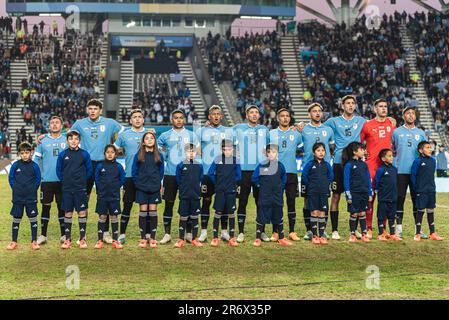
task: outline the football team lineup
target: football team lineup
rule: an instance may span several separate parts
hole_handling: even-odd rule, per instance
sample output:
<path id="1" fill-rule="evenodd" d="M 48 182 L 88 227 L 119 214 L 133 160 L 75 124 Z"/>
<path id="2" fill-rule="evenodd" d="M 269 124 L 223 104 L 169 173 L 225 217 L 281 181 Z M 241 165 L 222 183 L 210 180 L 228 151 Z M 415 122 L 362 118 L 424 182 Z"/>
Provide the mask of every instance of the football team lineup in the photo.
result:
<path id="1" fill-rule="evenodd" d="M 139 248 L 156 248 L 160 244 L 174 243 L 174 247 L 181 248 L 188 242 L 194 247 L 201 247 L 208 243 L 215 248 L 223 240 L 231 247 L 237 247 L 250 238 L 253 246 L 260 247 L 265 242 L 274 242 L 281 246 L 291 246 L 302 237 L 317 245 L 325 245 L 330 240 L 341 240 L 339 222 L 343 218 L 349 225 L 348 243 L 379 241 L 403 241 L 404 205 L 409 187 L 414 223 L 413 240 L 444 240 L 436 231 L 435 222 L 436 195 L 435 178 L 436 162 L 432 155 L 433 149 L 423 130 L 415 127 L 416 111 L 414 107 L 405 107 L 402 113 L 404 125 L 396 129 L 396 121 L 388 116 L 388 103 L 384 98 L 374 101 L 375 118 L 371 120 L 356 115 L 356 97 L 349 95 L 341 99 L 342 114 L 322 122 L 324 108 L 316 102 L 308 106 L 309 123 L 291 124 L 290 110 L 281 108 L 277 112 L 278 128 L 271 130 L 259 124 L 260 112 L 256 105 L 246 106 L 246 122 L 230 128 L 222 126 L 222 108 L 215 105 L 209 108 L 208 121 L 205 126 L 192 131 L 185 129 L 185 114 L 179 109 L 171 113 L 172 129 L 157 137 L 154 129 L 145 129 L 143 111 L 134 108 L 129 115 L 131 128 L 125 129 L 115 120 L 101 117 L 103 106 L 99 100 L 90 100 L 86 107 L 87 117 L 76 121 L 67 134 L 61 134 L 63 120 L 57 116 L 50 117 L 49 133 L 40 137 L 36 151 L 26 142 L 19 146 L 20 159 L 11 166 L 8 178 L 12 193 L 12 240 L 6 248 L 12 250 L 18 249 L 19 227 L 25 211 L 31 226 L 31 248 L 36 251 L 49 241 L 47 236 L 52 202 L 56 201 L 61 249 L 72 248 L 72 218 L 78 216 L 79 238 L 76 242 L 80 249 L 88 248 L 86 239 L 88 210 L 98 214 L 96 249 L 102 249 L 107 242 L 115 249 L 124 249 L 129 220 L 138 216 Z M 245 231 L 248 202 L 252 193 L 255 204 L 255 237 L 249 237 Z M 179 220 L 177 239 L 172 230 L 173 211 L 177 197 Z M 304 152 L 300 186 L 298 180 L 296 153 L 299 148 Z M 298 226 L 296 197 L 304 198 L 302 212 L 304 225 Z M 158 216 L 163 219 L 163 237 L 157 240 Z M 89 202 L 94 184 L 96 191 L 96 207 L 91 209 Z M 422 231 L 423 216 L 427 214 L 429 235 Z M 125 156 L 125 168 L 115 160 L 120 152 Z M 340 208 L 342 193 L 348 205 L 344 213 Z M 332 233 L 326 233 L 329 216 Z M 38 211 L 38 193 L 39 187 L 41 207 Z M 138 204 L 138 212 L 132 212 L 134 203 Z M 158 212 L 158 205 L 163 202 L 163 212 Z M 212 234 L 208 231 L 212 219 Z M 267 225 L 273 229 L 270 236 Z M 377 235 L 372 234 L 376 226 Z"/>

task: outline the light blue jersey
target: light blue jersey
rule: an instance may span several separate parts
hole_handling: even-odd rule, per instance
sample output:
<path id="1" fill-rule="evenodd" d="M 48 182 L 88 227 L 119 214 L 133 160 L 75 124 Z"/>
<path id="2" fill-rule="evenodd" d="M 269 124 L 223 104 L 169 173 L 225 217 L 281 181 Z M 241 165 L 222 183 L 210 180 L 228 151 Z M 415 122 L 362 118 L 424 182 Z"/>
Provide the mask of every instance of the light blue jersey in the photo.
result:
<path id="1" fill-rule="evenodd" d="M 62 133 L 58 138 L 53 138 L 50 134 L 46 134 L 37 147 L 34 154 L 34 161 L 39 165 L 42 175 L 42 182 L 59 182 L 60 180 L 56 173 L 56 165 L 59 153 L 64 150 L 68 147 L 66 135 Z"/>
<path id="2" fill-rule="evenodd" d="M 329 163 L 331 163 L 331 155 L 329 145 L 334 143 L 334 135 L 333 130 L 329 127 L 322 124 L 315 126 L 308 122 L 304 127 L 301 133 L 302 134 L 304 155 L 302 160 L 303 166 L 309 162 L 314 159 L 313 149 L 313 145 L 318 142 L 324 143 L 326 152 L 324 160 Z"/>
<path id="3" fill-rule="evenodd" d="M 176 176 L 176 167 L 179 163 L 183 161 L 185 157 L 185 144 L 192 143 L 198 146 L 198 140 L 193 132 L 184 128 L 179 131 L 175 131 L 173 128 L 161 134 L 157 141 L 160 150 L 164 157 L 165 161 L 165 175 L 172 176 Z"/>
<path id="4" fill-rule="evenodd" d="M 410 128 L 410 129 L 403 125 L 393 131 L 392 138 L 392 142 L 393 150 L 396 151 L 396 166 L 398 170 L 398 174 L 411 174 L 411 168 L 414 161 L 419 155 L 419 153 L 417 149 L 419 142 L 428 140 L 423 130 L 416 127 Z"/>
<path id="5" fill-rule="evenodd" d="M 269 140 L 269 131 L 266 126 L 257 124 L 254 128 L 246 123 L 234 125 L 234 133 L 235 141 L 239 154 L 241 169 L 243 171 L 254 171 L 258 163 L 263 162 L 266 158 L 264 151 L 265 147 Z"/>
<path id="6" fill-rule="evenodd" d="M 269 139 L 270 143 L 278 144 L 279 150 L 279 160 L 284 166 L 287 173 L 292 173 L 297 174 L 296 151 L 303 146 L 303 142 L 301 134 L 297 131 L 290 130 L 284 131 L 278 128 L 276 129 L 270 130 L 270 134 Z"/>
<path id="7" fill-rule="evenodd" d="M 221 150 L 222 140 L 227 139 L 233 141 L 233 129 L 228 127 L 222 126 L 216 127 L 207 127 L 197 128 L 196 135 L 201 145 L 201 155 L 203 166 L 204 171 L 204 175 L 206 175 L 211 165 L 217 156 L 219 156 L 222 152 Z"/>
<path id="8" fill-rule="evenodd" d="M 126 173 L 126 177 L 132 177 L 132 166 L 134 158 L 138 151 L 140 144 L 142 138 L 146 131 L 143 127 L 141 131 L 136 131 L 132 128 L 120 133 L 117 139 L 114 144 L 117 147 L 124 149 L 125 159 Z"/>
<path id="9" fill-rule="evenodd" d="M 352 142 L 356 141 L 360 143 L 360 134 L 366 119 L 362 117 L 353 115 L 352 119 L 347 119 L 342 116 L 334 117 L 327 120 L 324 124 L 332 129 L 334 133 L 335 144 L 336 146 L 334 160 L 334 164 L 342 164 L 342 152 L 345 147 Z"/>
<path id="10" fill-rule="evenodd" d="M 92 161 L 104 161 L 104 149 L 106 145 L 111 143 L 111 139 L 114 135 L 123 131 L 125 129 L 116 121 L 109 118 L 99 117 L 98 121 L 94 122 L 88 117 L 75 121 L 71 129 L 80 132 L 81 138 L 81 147 L 89 153 Z"/>

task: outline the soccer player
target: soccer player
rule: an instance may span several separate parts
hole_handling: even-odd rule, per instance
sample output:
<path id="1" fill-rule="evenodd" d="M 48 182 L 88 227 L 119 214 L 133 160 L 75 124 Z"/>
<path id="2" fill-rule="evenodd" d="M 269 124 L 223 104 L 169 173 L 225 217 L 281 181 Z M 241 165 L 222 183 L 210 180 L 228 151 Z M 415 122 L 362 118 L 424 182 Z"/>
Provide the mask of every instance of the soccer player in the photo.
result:
<path id="1" fill-rule="evenodd" d="M 325 161 L 325 157 L 326 149 L 324 143 L 318 142 L 314 144 L 312 150 L 314 155 L 314 159 L 308 162 L 304 167 L 302 174 L 302 184 L 305 188 L 305 191 L 307 195 L 307 207 L 311 213 L 310 223 L 313 236 L 312 242 L 315 244 L 327 244 L 327 239 L 324 235 L 327 222 L 325 218 L 327 212 L 329 208 L 328 201 L 330 194 L 330 186 L 333 180 L 333 173 L 332 168 L 329 162 Z"/>
<path id="2" fill-rule="evenodd" d="M 233 132 L 232 128 L 226 127 L 221 124 L 223 116 L 221 107 L 217 105 L 214 105 L 209 108 L 209 113 L 208 117 L 209 121 L 209 126 L 200 128 L 195 132 L 201 145 L 201 154 L 204 171 L 203 174 L 204 174 L 202 184 L 202 199 L 201 226 L 201 233 L 199 239 L 200 242 L 204 242 L 207 238 L 207 228 L 210 215 L 210 207 L 213 196 L 215 192 L 214 186 L 207 174 L 215 158 L 221 154 L 222 141 L 225 139 L 233 140 Z M 224 240 L 229 241 L 230 237 L 227 231 L 227 219 L 223 215 L 222 226 L 222 231 L 221 238 Z"/>
<path id="3" fill-rule="evenodd" d="M 42 174 L 41 192 L 40 195 L 42 207 L 41 220 L 41 234 L 36 241 L 40 245 L 47 243 L 47 231 L 50 215 L 51 204 L 55 198 L 58 211 L 58 218 L 60 229 L 60 240 L 62 244 L 65 240 L 64 221 L 64 211 L 61 206 L 62 198 L 61 183 L 56 173 L 56 164 L 59 153 L 66 149 L 67 145 L 67 137 L 61 133 L 63 122 L 61 118 L 57 116 L 51 116 L 49 123 L 49 133 L 45 135 L 40 144 L 39 143 L 34 154 L 34 160 L 40 167 Z"/>
<path id="4" fill-rule="evenodd" d="M 263 230 L 263 225 L 271 223 L 277 226 L 277 230 L 279 234 L 279 238 L 277 242 L 282 246 L 289 246 L 293 244 L 284 237 L 283 226 L 283 201 L 287 178 L 285 167 L 278 159 L 278 146 L 274 144 L 269 144 L 266 148 L 267 159 L 257 165 L 252 176 L 252 183 L 258 188 L 259 192 L 256 223 L 257 228 L 256 235 L 256 239 L 253 244 L 256 248 L 261 246 L 261 234 Z"/>
<path id="5" fill-rule="evenodd" d="M 376 171 L 382 164 L 382 162 L 379 158 L 379 152 L 383 149 L 391 149 L 391 138 L 395 127 L 388 117 L 388 105 L 386 100 L 381 98 L 374 101 L 374 110 L 376 117 L 366 122 L 362 129 L 360 137 L 361 143 L 365 144 L 367 153 L 365 160 L 368 166 L 371 178 L 373 184 Z M 369 209 L 366 214 L 367 229 L 368 231 L 367 235 L 369 239 L 372 239 L 372 222 L 373 214 L 374 196 L 372 201 L 370 202 Z"/>
<path id="6" fill-rule="evenodd" d="M 157 206 L 161 201 L 161 182 L 164 176 L 164 157 L 160 153 L 157 144 L 155 132 L 146 132 L 142 137 L 138 152 L 134 158 L 132 168 L 132 175 L 136 190 L 136 201 L 140 206 L 139 221 L 139 225 L 141 236 L 138 247 L 146 249 L 148 240 L 146 238 L 147 231 L 150 231 L 150 248 L 157 248 L 156 236 L 157 226 Z M 147 216 L 150 216 L 150 230 L 147 230 Z"/>
<path id="7" fill-rule="evenodd" d="M 392 139 L 392 144 L 393 150 L 396 154 L 396 166 L 398 170 L 398 189 L 397 212 L 396 221 L 397 225 L 396 229 L 398 237 L 402 237 L 402 224 L 404 213 L 404 204 L 407 192 L 407 188 L 410 187 L 410 193 L 413 205 L 413 215 L 416 222 L 416 216 L 417 212 L 416 205 L 416 194 L 411 186 L 410 175 L 413 162 L 418 156 L 418 144 L 423 141 L 427 140 L 426 136 L 423 130 L 415 127 L 416 115 L 416 109 L 410 106 L 403 109 L 403 113 L 404 125 L 398 128 L 393 132 Z M 421 238 L 425 239 L 428 236 L 421 232 Z"/>
<path id="8" fill-rule="evenodd" d="M 37 201 L 37 193 L 41 180 L 41 176 L 39 167 L 36 163 L 32 161 L 32 146 L 26 142 L 20 144 L 18 149 L 20 158 L 11 166 L 8 178 L 10 186 L 12 190 L 12 202 L 13 204 L 10 213 L 13 218 L 12 229 L 12 241 L 7 247 L 8 250 L 13 250 L 17 248 L 18 233 L 21 220 L 23 216 L 23 211 L 25 210 L 30 222 L 31 228 L 31 246 L 32 250 L 37 250 L 41 247 L 37 243 L 37 234 L 38 226 L 37 222 L 38 218 Z"/>
<path id="9" fill-rule="evenodd" d="M 289 227 L 289 239 L 295 241 L 301 240 L 295 232 L 296 211 L 295 206 L 295 199 L 298 193 L 298 179 L 296 157 L 296 151 L 303 146 L 301 133 L 295 130 L 290 129 L 291 116 L 289 109 L 282 108 L 277 111 L 277 119 L 280 126 L 276 129 L 270 130 L 270 142 L 279 146 L 279 161 L 284 165 L 287 175 L 287 182 L 285 191 L 286 195 Z M 271 241 L 276 241 L 280 238 L 275 228 Z"/>
<path id="10" fill-rule="evenodd" d="M 333 131 L 330 127 L 322 125 L 323 107 L 318 103 L 313 103 L 307 107 L 310 119 L 310 122 L 304 126 L 301 133 L 303 142 L 303 147 L 304 155 L 302 161 L 303 166 L 314 159 L 313 147 L 315 143 L 322 142 L 325 147 L 325 153 L 324 160 L 331 164 L 332 154 L 335 148 L 334 135 Z M 312 240 L 313 235 L 311 229 L 310 220 L 311 216 L 309 208 L 307 206 L 307 196 L 301 180 L 301 195 L 304 199 L 303 216 L 306 229 L 306 233 L 304 237 L 305 240 Z M 337 230 L 333 230 L 332 239 L 339 240 L 339 236 Z M 325 213 L 325 220 L 327 225 L 328 214 L 328 210 Z M 328 239 L 328 237 L 325 231 L 323 236 Z"/>
<path id="11" fill-rule="evenodd" d="M 369 207 L 369 201 L 372 201 L 373 192 L 372 190 L 371 179 L 367 165 L 363 160 L 365 153 L 364 145 L 359 142 L 352 142 L 343 150 L 342 161 L 344 168 L 344 189 L 347 201 L 350 218 L 349 222 L 351 235 L 348 242 L 352 243 L 357 242 L 355 233 L 358 217 L 360 224 L 362 233 L 361 242 L 370 242 L 371 240 L 366 236 L 367 232 L 366 225 L 366 212 Z"/>
<path id="12" fill-rule="evenodd" d="M 115 136 L 125 130 L 115 119 L 106 118 L 101 116 L 103 105 L 99 100 L 91 99 L 87 104 L 87 111 L 88 117 L 76 121 L 73 125 L 71 129 L 80 132 L 83 149 L 88 152 L 92 160 L 93 172 L 95 172 L 96 166 L 99 162 L 103 161 L 104 157 L 103 153 L 105 146 L 111 143 Z M 107 243 L 112 243 L 112 239 L 109 233 L 109 217 L 108 217 L 105 225 L 104 240 Z M 87 197 L 89 200 L 94 182 L 94 175 L 87 180 Z"/>
<path id="13" fill-rule="evenodd" d="M 178 186 L 176 180 L 176 166 L 185 158 L 184 145 L 190 143 L 197 145 L 197 140 L 193 132 L 185 128 L 185 115 L 183 111 L 178 109 L 173 111 L 171 114 L 172 129 L 169 130 L 161 134 L 158 139 L 157 143 L 166 162 L 165 173 L 163 180 L 163 196 L 165 203 L 164 214 L 163 218 L 164 224 L 165 234 L 160 243 L 165 244 L 171 241 L 171 225 L 173 214 L 173 209 L 178 189 Z M 191 233 L 186 233 L 186 239 L 189 243 L 192 239 Z"/>
<path id="14" fill-rule="evenodd" d="M 62 207 L 65 212 L 65 217 L 64 221 L 65 233 L 66 238 L 61 247 L 63 249 L 69 249 L 71 246 L 71 240 L 72 218 L 75 209 L 78 213 L 78 219 L 80 232 L 79 243 L 79 249 L 87 249 L 87 243 L 85 239 L 87 222 L 87 215 L 88 203 L 86 187 L 87 187 L 87 180 L 92 176 L 92 165 L 89 153 L 85 150 L 80 148 L 80 133 L 76 131 L 71 131 L 67 134 L 68 148 L 60 153 L 57 160 L 56 171 L 58 177 L 62 183 Z"/>
<path id="15" fill-rule="evenodd" d="M 332 193 L 330 213 L 332 228 L 332 239 L 339 240 L 338 228 L 339 204 L 341 193 L 344 191 L 343 178 L 342 153 L 344 148 L 352 142 L 360 142 L 360 133 L 366 120 L 365 118 L 355 115 L 356 107 L 356 98 L 350 94 L 342 98 L 343 115 L 330 118 L 324 124 L 332 129 L 334 133 L 335 143 L 335 152 L 333 164 L 333 168 L 334 180 L 332 184 Z"/>
<path id="16" fill-rule="evenodd" d="M 234 247 L 238 245 L 234 236 L 235 232 L 235 215 L 237 187 L 241 179 L 241 168 L 236 157 L 232 154 L 234 153 L 232 140 L 224 139 L 221 144 L 222 146 L 222 154 L 218 156 L 210 166 L 208 174 L 210 181 L 214 184 L 216 192 L 214 203 L 215 214 L 213 224 L 213 231 L 214 233 L 211 245 L 215 247 L 219 245 L 218 232 L 220 220 L 221 218 L 223 222 L 223 217 L 229 221 L 229 230 L 230 240 L 228 241 L 228 245 Z"/>
<path id="17" fill-rule="evenodd" d="M 420 156 L 414 161 L 412 165 L 410 178 L 416 197 L 416 204 L 417 213 L 415 217 L 415 224 L 416 228 L 415 232 L 414 241 L 421 241 L 421 230 L 424 211 L 427 211 L 427 218 L 430 232 L 429 239 L 440 241 L 444 239 L 435 232 L 434 215 L 434 210 L 436 206 L 436 189 L 435 180 L 436 160 L 432 156 L 432 147 L 430 142 L 426 141 L 423 141 L 418 144 L 418 149 Z"/>
<path id="18" fill-rule="evenodd" d="M 184 160 L 177 165 L 176 170 L 176 180 L 179 187 L 179 204 L 178 213 L 180 214 L 179 229 L 179 240 L 176 242 L 175 247 L 182 248 L 185 244 L 185 233 L 188 218 L 190 217 L 192 224 L 192 238 L 191 245 L 195 247 L 201 247 L 204 245 L 196 239 L 198 232 L 198 216 L 201 212 L 200 205 L 201 182 L 203 179 L 203 165 L 195 159 L 196 155 L 196 146 L 192 143 L 185 144 L 185 151 L 186 155 Z"/>
<path id="19" fill-rule="evenodd" d="M 117 150 L 115 146 L 110 144 L 105 147 L 104 153 L 105 155 L 105 160 L 97 165 L 95 173 L 95 182 L 97 193 L 97 197 L 96 212 L 99 216 L 98 227 L 98 240 L 95 246 L 96 249 L 103 249 L 103 236 L 105 225 L 107 215 L 111 217 L 112 236 L 113 238 L 112 247 L 116 249 L 123 249 L 122 243 L 118 242 L 118 216 L 121 212 L 120 203 L 120 190 L 125 181 L 125 172 L 122 165 L 116 161 L 117 154 Z"/>
<path id="20" fill-rule="evenodd" d="M 235 125 L 234 132 L 242 173 L 242 178 L 238 193 L 239 201 L 237 214 L 238 220 L 239 233 L 237 238 L 237 242 L 242 243 L 244 240 L 244 229 L 246 217 L 246 209 L 252 185 L 251 178 L 258 163 L 262 162 L 266 157 L 264 154 L 264 149 L 268 142 L 269 136 L 269 131 L 266 126 L 258 124 L 260 117 L 260 113 L 259 108 L 255 105 L 250 105 L 246 107 L 246 118 L 248 122 Z M 256 207 L 258 203 L 258 189 L 253 187 L 253 195 L 256 201 Z M 269 239 L 266 235 L 262 238 Z"/>
<path id="21" fill-rule="evenodd" d="M 129 222 L 131 210 L 135 199 L 136 189 L 132 177 L 132 165 L 134 158 L 137 153 L 142 137 L 146 131 L 144 127 L 144 116 L 142 110 L 138 109 L 133 109 L 130 114 L 130 120 L 131 128 L 120 133 L 114 144 L 117 148 L 121 148 L 123 150 L 125 157 L 125 165 L 126 175 L 125 182 L 123 186 L 124 193 L 123 194 L 123 210 L 121 218 L 120 233 L 118 240 L 121 244 L 124 244 L 126 240 L 126 230 Z"/>
<path id="22" fill-rule="evenodd" d="M 379 233 L 378 238 L 379 241 L 384 241 L 391 240 L 398 241 L 403 240 L 395 234 L 395 221 L 397 202 L 397 169 L 393 166 L 394 158 L 393 151 L 390 149 L 382 149 L 378 156 L 382 163 L 382 164 L 377 170 L 375 175 L 374 184 L 375 192 L 378 196 L 378 203 L 377 212 Z M 387 217 L 390 231 L 390 235 L 388 238 L 384 233 L 385 219 Z"/>

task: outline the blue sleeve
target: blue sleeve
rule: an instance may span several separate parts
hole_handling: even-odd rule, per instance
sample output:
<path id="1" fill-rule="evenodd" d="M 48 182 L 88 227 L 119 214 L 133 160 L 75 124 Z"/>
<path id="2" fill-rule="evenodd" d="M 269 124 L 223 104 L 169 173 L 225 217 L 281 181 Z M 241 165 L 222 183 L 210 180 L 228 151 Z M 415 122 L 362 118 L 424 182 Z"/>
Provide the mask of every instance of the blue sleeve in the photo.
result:
<path id="1" fill-rule="evenodd" d="M 334 118 L 329 118 L 328 120 L 323 123 L 323 125 L 330 127 L 333 131 L 335 128 Z"/>
<path id="2" fill-rule="evenodd" d="M 113 127 L 112 125 L 113 130 L 113 134 L 120 133 L 124 131 L 125 129 L 120 123 L 113 119 L 111 119 L 112 121 Z"/>
<path id="3" fill-rule="evenodd" d="M 42 144 L 43 143 L 39 144 L 36 148 L 33 159 L 35 163 L 37 163 L 39 166 L 42 158 L 42 152 L 43 152 L 42 148 Z"/>
<path id="4" fill-rule="evenodd" d="M 331 184 L 332 184 L 334 177 L 332 166 L 331 167 L 330 163 L 326 162 L 328 173 L 327 177 L 328 179 L 328 183 Z"/>
<path id="5" fill-rule="evenodd" d="M 374 182 L 374 187 L 376 194 L 379 189 L 380 181 L 380 179 L 385 170 L 383 167 L 380 167 L 376 172 Z"/>
<path id="6" fill-rule="evenodd" d="M 164 157 L 161 153 L 160 155 L 160 159 L 161 157 L 159 167 L 160 180 L 162 181 L 164 177 Z"/>
<path id="7" fill-rule="evenodd" d="M 14 186 L 14 181 L 15 173 L 17 166 L 18 161 L 14 162 L 10 169 L 8 177 L 8 180 L 11 188 L 15 187 Z"/>
<path id="8" fill-rule="evenodd" d="M 300 132 L 296 131 L 297 135 L 297 141 L 296 139 L 297 145 L 297 149 L 298 149 L 302 148 L 304 144 L 303 143 L 302 134 Z"/>
<path id="9" fill-rule="evenodd" d="M 164 146 L 166 146 L 165 136 L 166 136 L 164 132 L 163 134 L 161 134 L 157 140 L 158 147 L 161 153 L 165 153 L 162 150 Z"/>
<path id="10" fill-rule="evenodd" d="M 79 121 L 81 120 L 79 120 L 75 121 L 75 122 L 70 129 L 70 130 L 74 130 L 79 132 L 80 134 L 82 130 L 81 129 L 80 123 Z"/>
<path id="11" fill-rule="evenodd" d="M 253 184 L 257 187 L 260 187 L 260 165 L 257 165 L 253 173 L 251 180 Z"/>
<path id="12" fill-rule="evenodd" d="M 351 166 L 351 162 L 347 162 L 344 167 L 344 189 L 347 200 L 352 198 L 350 190 L 350 178 Z"/>
<path id="13" fill-rule="evenodd" d="M 411 170 L 411 176 L 410 176 L 412 187 L 415 188 L 416 184 L 418 171 L 420 164 L 421 160 L 418 158 L 416 159 L 415 159 L 412 165 Z"/>
<path id="14" fill-rule="evenodd" d="M 216 184 L 216 164 L 214 160 L 209 168 L 207 175 L 214 185 Z"/>
<path id="15" fill-rule="evenodd" d="M 103 166 L 103 162 L 100 162 L 96 167 L 94 176 L 95 182 L 95 183 L 97 190 L 101 190 L 103 186 L 101 185 L 100 180 L 100 173 L 104 165 Z"/>
<path id="16" fill-rule="evenodd" d="M 282 176 L 281 175 L 282 187 L 283 191 L 285 190 L 287 182 L 287 176 L 285 168 L 283 164 L 279 162 L 280 166 L 281 166 Z"/>
<path id="17" fill-rule="evenodd" d="M 394 130 L 391 138 L 391 143 L 393 152 L 396 152 L 396 134 L 397 130 L 398 129 Z"/>
<path id="18" fill-rule="evenodd" d="M 86 163 L 86 174 L 87 178 L 88 178 L 92 177 L 93 173 L 92 162 L 90 156 L 88 152 L 84 150 L 83 155 L 84 159 Z"/>
<path id="19" fill-rule="evenodd" d="M 235 177 L 237 184 L 240 184 L 242 177 L 242 173 L 240 164 L 236 164 L 236 168 Z"/>
<path id="20" fill-rule="evenodd" d="M 126 177 L 126 173 L 123 167 L 120 163 L 117 162 L 119 172 L 120 176 L 120 186 L 123 186 L 125 182 Z"/>
<path id="21" fill-rule="evenodd" d="M 311 162 L 308 162 L 303 169 L 301 175 L 301 184 L 305 186 L 307 186 L 309 183 L 309 177 L 308 177 L 311 166 Z"/>
<path id="22" fill-rule="evenodd" d="M 39 186 L 41 182 L 41 174 L 40 170 L 39 165 L 34 162 L 33 163 L 34 173 L 36 178 L 36 182 L 35 180 L 36 185 L 36 189 L 40 187 Z"/>
<path id="23" fill-rule="evenodd" d="M 63 171 L 62 169 L 63 159 L 65 152 L 66 151 L 62 151 L 58 156 L 56 167 L 56 173 L 60 181 L 63 181 Z"/>
<path id="24" fill-rule="evenodd" d="M 373 196 L 372 183 L 371 177 L 370 174 L 368 167 L 366 167 L 366 174 L 368 182 L 368 188 L 370 197 L 371 196 Z"/>
<path id="25" fill-rule="evenodd" d="M 122 148 L 123 146 L 123 135 L 121 134 L 120 133 L 117 139 L 114 143 L 115 146 L 119 148 Z"/>
<path id="26" fill-rule="evenodd" d="M 137 180 L 138 173 L 139 169 L 138 154 L 138 152 L 134 157 L 132 167 L 132 178 L 135 183 Z"/>
<path id="27" fill-rule="evenodd" d="M 181 169 L 183 162 L 180 162 L 176 167 L 176 180 L 178 187 L 181 183 Z"/>

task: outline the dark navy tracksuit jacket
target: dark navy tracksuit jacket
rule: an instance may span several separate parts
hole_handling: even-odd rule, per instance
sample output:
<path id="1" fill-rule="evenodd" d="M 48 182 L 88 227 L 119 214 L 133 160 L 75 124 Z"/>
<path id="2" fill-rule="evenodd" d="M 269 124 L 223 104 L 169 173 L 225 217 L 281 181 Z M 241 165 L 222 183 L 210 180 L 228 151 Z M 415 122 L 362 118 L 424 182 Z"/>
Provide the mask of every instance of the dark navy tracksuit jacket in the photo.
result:
<path id="1" fill-rule="evenodd" d="M 126 175 L 122 165 L 115 160 L 112 161 L 106 160 L 99 163 L 96 167 L 95 177 L 95 181 L 98 199 L 106 201 L 113 201 L 120 200 L 120 190 L 124 183 Z"/>
<path id="2" fill-rule="evenodd" d="M 252 177 L 252 182 L 259 190 L 258 206 L 263 207 L 270 207 L 277 206 L 282 207 L 284 203 L 283 200 L 283 196 L 287 180 L 285 168 L 281 162 L 277 161 L 270 161 L 266 160 L 266 161 L 258 165 L 254 171 Z"/>
<path id="3" fill-rule="evenodd" d="M 415 193 L 435 193 L 436 191 L 435 178 L 434 178 L 436 166 L 436 160 L 432 157 L 421 156 L 414 160 L 411 170 L 411 182 Z"/>
<path id="4" fill-rule="evenodd" d="M 377 169 L 374 182 L 374 187 L 376 191 L 378 200 L 380 202 L 389 202 L 393 203 L 397 202 L 397 178 L 398 172 L 395 166 L 383 164 Z"/>
<path id="5" fill-rule="evenodd" d="M 333 171 L 331 165 L 327 162 L 323 160 L 322 161 L 312 160 L 307 163 L 302 171 L 301 180 L 302 185 L 306 186 L 306 193 L 308 196 L 313 195 L 323 195 L 330 196 L 330 185 L 333 180 Z"/>
<path id="6" fill-rule="evenodd" d="M 161 182 L 163 178 L 164 174 L 164 159 L 162 154 L 160 154 L 161 160 L 159 164 L 155 164 L 154 156 L 153 152 L 146 152 L 145 156 L 145 160 L 143 163 L 138 161 L 138 153 L 135 155 L 132 167 L 132 176 L 136 189 L 148 193 L 152 193 L 159 192 L 161 187 Z"/>
<path id="7" fill-rule="evenodd" d="M 26 162 L 21 160 L 18 160 L 11 166 L 8 178 L 10 186 L 11 186 L 13 195 L 12 202 L 16 204 L 28 204 L 37 202 L 37 191 L 41 182 L 41 175 L 39 167 L 35 162 L 31 160 Z"/>
<path id="8" fill-rule="evenodd" d="M 368 167 L 364 161 L 360 159 L 358 160 L 352 159 L 347 162 L 344 167 L 344 189 L 347 200 L 352 200 L 352 193 L 369 194 L 371 197 L 373 194 L 371 183 L 371 179 Z"/>
<path id="9" fill-rule="evenodd" d="M 79 148 L 75 150 L 68 148 L 60 153 L 57 160 L 56 171 L 58 177 L 62 183 L 62 192 L 73 192 L 86 191 L 87 180 L 92 176 L 92 164 L 90 156 L 86 150 Z"/>
<path id="10" fill-rule="evenodd" d="M 208 176 L 215 186 L 215 192 L 218 193 L 232 194 L 237 192 L 237 186 L 240 182 L 242 177 L 241 167 L 238 162 L 236 157 L 231 157 L 227 158 L 222 155 L 220 155 L 213 161 L 210 167 L 208 172 Z"/>
<path id="11" fill-rule="evenodd" d="M 179 191 L 179 199 L 184 200 L 199 200 L 201 196 L 201 182 L 203 178 L 203 165 L 195 160 L 192 161 L 186 160 L 177 165 L 176 170 L 176 180 L 178 185 Z"/>

